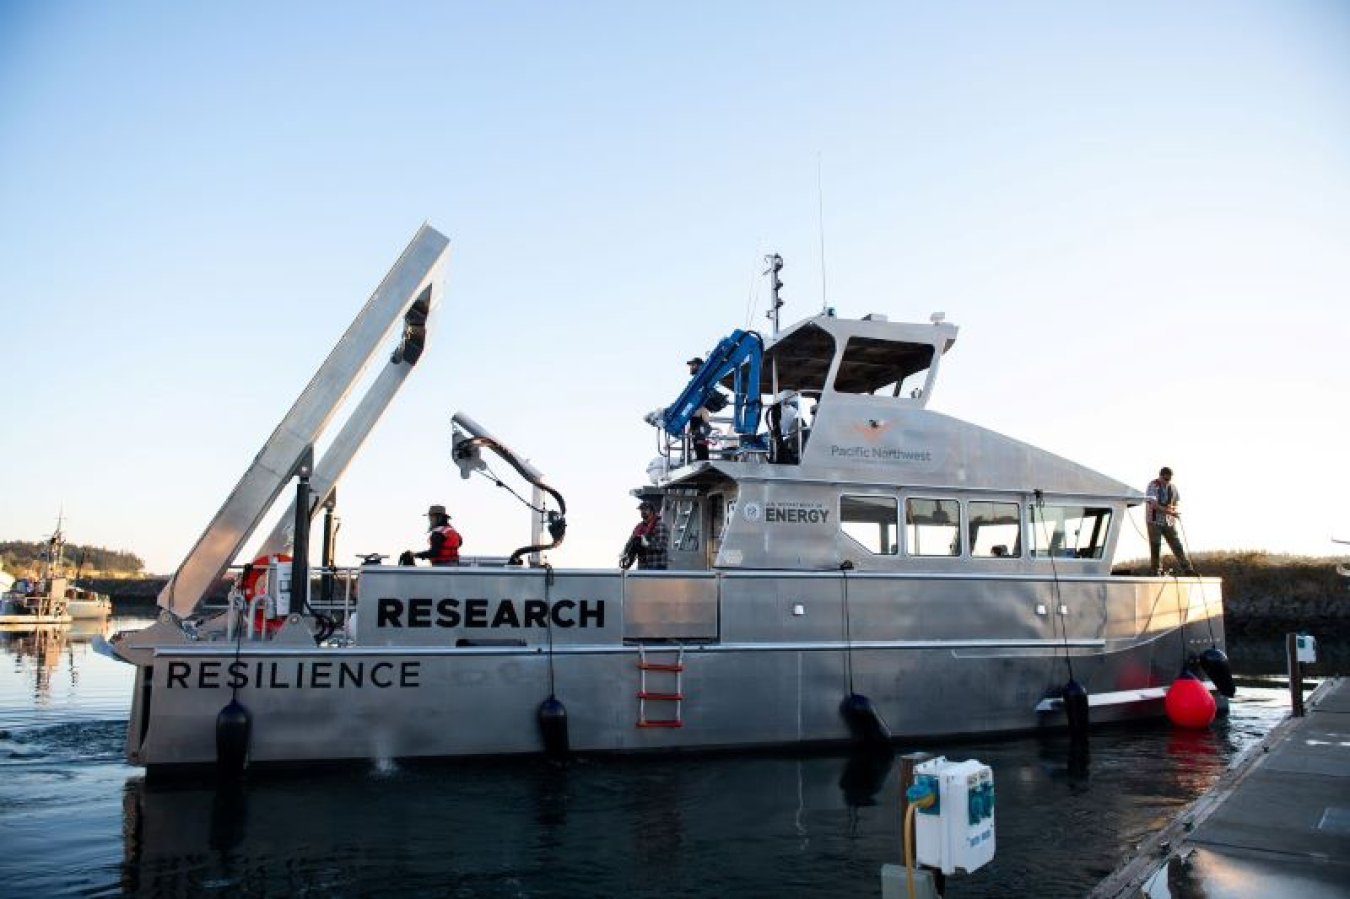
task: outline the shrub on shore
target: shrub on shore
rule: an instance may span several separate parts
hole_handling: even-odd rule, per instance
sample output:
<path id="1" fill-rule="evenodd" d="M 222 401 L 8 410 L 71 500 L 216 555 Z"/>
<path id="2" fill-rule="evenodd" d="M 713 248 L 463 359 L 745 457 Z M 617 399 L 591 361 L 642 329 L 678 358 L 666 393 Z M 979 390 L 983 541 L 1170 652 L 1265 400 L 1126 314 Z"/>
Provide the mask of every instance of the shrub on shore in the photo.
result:
<path id="1" fill-rule="evenodd" d="M 1270 636 L 1295 631 L 1308 631 L 1327 637 L 1350 637 L 1350 580 L 1336 573 L 1338 558 L 1278 554 L 1252 550 L 1196 552 L 1192 559 L 1195 568 L 1201 575 L 1222 578 L 1226 625 L 1230 635 Z M 1148 574 L 1148 560 L 1134 560 L 1114 567 L 1115 574 Z M 1175 567 L 1175 561 L 1169 556 L 1163 556 L 1163 568 Z"/>

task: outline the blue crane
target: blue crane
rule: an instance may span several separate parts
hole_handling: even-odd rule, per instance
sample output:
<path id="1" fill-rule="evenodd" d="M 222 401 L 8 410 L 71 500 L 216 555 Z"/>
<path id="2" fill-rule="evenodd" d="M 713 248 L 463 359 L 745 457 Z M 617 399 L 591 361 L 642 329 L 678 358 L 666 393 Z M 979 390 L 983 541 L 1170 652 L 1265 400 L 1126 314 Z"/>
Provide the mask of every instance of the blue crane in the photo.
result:
<path id="1" fill-rule="evenodd" d="M 706 405 L 717 405 L 717 385 L 727 374 L 734 374 L 734 431 L 742 435 L 754 435 L 758 430 L 761 412 L 760 389 L 760 372 L 763 349 L 762 339 L 757 332 L 737 330 L 719 342 L 708 356 L 703 366 L 694 376 L 675 402 L 665 409 L 660 418 L 661 425 L 668 434 L 680 434 L 698 409 Z"/>

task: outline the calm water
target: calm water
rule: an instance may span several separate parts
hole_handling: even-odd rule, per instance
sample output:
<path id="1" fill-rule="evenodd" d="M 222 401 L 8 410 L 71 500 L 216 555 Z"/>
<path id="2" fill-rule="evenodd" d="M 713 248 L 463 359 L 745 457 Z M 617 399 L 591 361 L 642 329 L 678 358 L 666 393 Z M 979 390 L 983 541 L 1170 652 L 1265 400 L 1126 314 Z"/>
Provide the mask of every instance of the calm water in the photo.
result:
<path id="1" fill-rule="evenodd" d="M 217 790 L 211 782 L 151 783 L 121 759 L 133 669 L 93 653 L 85 631 L 0 636 L 0 893 L 11 895 L 233 895 L 244 894 L 535 896 L 879 895 L 879 867 L 899 860 L 898 788 L 895 763 L 869 764 L 842 755 L 755 755 L 589 759 L 558 767 L 542 761 L 374 765 L 250 778 L 235 790 Z M 1041 738 L 923 747 L 954 759 L 977 758 L 994 768 L 998 795 L 998 854 L 991 866 L 948 880 L 947 897 L 1080 896 L 1114 868 L 1132 846 L 1205 790 L 1223 770 L 1288 713 L 1288 693 L 1270 680 L 1241 688 L 1230 717 L 1204 732 L 1177 732 L 1165 725 L 1094 733 L 1087 768 L 1068 765 L 1067 738 Z M 114 629 L 141 625 L 123 618 Z"/>

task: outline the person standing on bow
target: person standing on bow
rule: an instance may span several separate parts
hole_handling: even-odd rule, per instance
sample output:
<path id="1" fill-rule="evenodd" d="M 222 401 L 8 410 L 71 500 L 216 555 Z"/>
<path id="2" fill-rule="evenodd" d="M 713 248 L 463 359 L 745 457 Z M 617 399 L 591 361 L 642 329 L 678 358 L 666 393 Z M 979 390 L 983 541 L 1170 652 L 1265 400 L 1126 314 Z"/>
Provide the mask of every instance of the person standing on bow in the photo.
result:
<path id="1" fill-rule="evenodd" d="M 1194 570 L 1176 530 L 1176 521 L 1179 516 L 1178 508 L 1180 500 L 1179 492 L 1172 482 L 1173 471 L 1164 465 L 1157 477 L 1148 485 L 1146 497 L 1147 501 L 1146 521 L 1150 553 L 1151 574 L 1162 574 L 1160 563 L 1161 542 L 1165 538 L 1175 557 L 1182 574 L 1195 575 Z"/>
<path id="2" fill-rule="evenodd" d="M 427 513 L 429 549 L 410 555 L 414 558 L 428 559 L 432 566 L 455 566 L 459 564 L 459 551 L 463 541 L 461 536 L 450 523 L 450 517 L 443 505 L 431 505 Z"/>
<path id="3" fill-rule="evenodd" d="M 645 499 L 638 507 L 642 520 L 635 527 L 625 547 L 620 564 L 626 571 L 636 560 L 639 570 L 666 570 L 668 562 L 669 529 L 661 519 L 655 505 Z"/>

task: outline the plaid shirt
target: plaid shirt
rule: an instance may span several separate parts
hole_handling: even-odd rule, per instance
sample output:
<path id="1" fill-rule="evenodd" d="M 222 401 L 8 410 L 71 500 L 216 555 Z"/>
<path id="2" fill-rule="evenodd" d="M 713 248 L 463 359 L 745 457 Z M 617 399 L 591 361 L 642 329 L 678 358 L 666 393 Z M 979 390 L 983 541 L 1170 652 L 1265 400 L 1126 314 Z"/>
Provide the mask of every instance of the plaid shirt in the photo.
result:
<path id="1" fill-rule="evenodd" d="M 1162 508 L 1178 506 L 1180 501 L 1179 491 L 1169 483 L 1165 483 L 1159 478 L 1154 480 L 1148 485 L 1146 498 L 1157 503 L 1160 508 L 1148 510 L 1147 519 L 1148 523 L 1171 526 L 1175 524 L 1175 516 L 1165 513 Z"/>
<path id="2" fill-rule="evenodd" d="M 638 553 L 638 568 L 649 570 L 665 570 L 668 566 L 669 529 L 662 520 L 657 519 L 651 528 L 647 530 L 641 523 L 635 531 L 635 535 L 644 537 L 644 542 Z"/>

